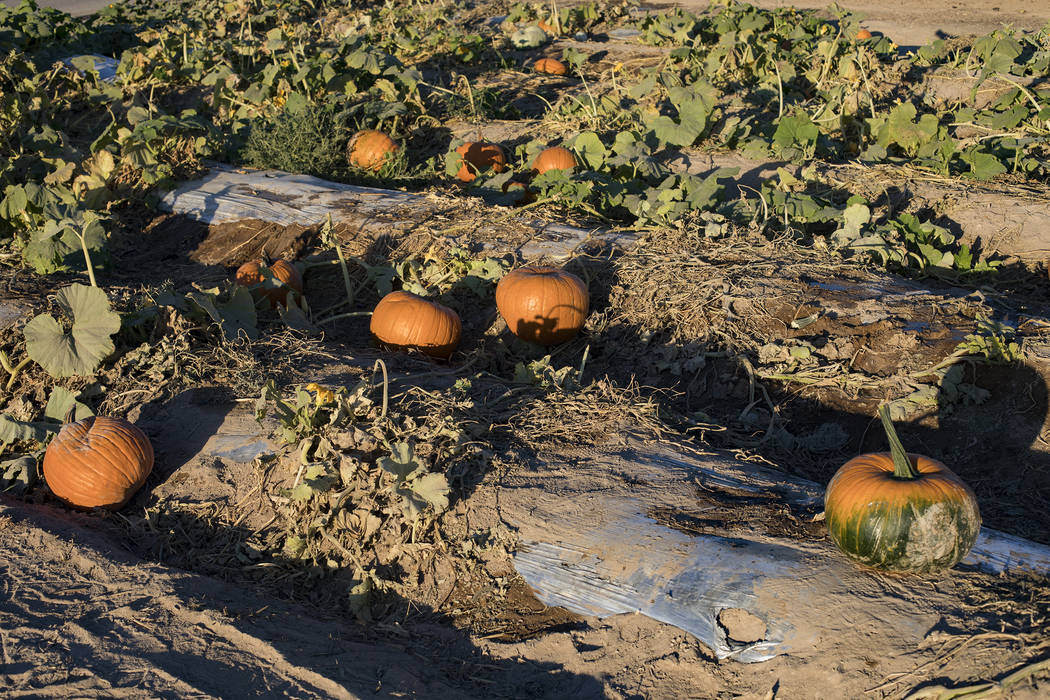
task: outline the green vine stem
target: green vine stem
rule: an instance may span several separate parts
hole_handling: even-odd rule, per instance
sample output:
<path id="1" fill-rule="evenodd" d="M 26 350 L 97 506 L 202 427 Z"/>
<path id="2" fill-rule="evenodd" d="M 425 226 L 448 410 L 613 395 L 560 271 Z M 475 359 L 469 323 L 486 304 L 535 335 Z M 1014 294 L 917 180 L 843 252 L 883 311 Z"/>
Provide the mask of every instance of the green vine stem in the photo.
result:
<path id="1" fill-rule="evenodd" d="M 903 480 L 912 480 L 920 478 L 920 474 L 913 464 L 901 442 L 891 419 L 888 404 L 882 404 L 879 408 L 879 415 L 887 438 L 890 444 L 891 452 L 894 464 L 894 477 Z"/>
<path id="2" fill-rule="evenodd" d="M 88 247 L 85 234 L 82 232 L 77 234 L 80 241 L 91 286 L 97 288 L 98 288 Z"/>
<path id="3" fill-rule="evenodd" d="M 9 392 L 13 386 L 16 379 L 22 370 L 32 359 L 28 356 L 22 360 L 19 364 L 12 366 L 11 361 L 6 352 L 0 350 L 0 365 L 8 372 L 10 376 L 5 388 Z"/>
<path id="4" fill-rule="evenodd" d="M 371 316 L 373 312 L 369 311 L 363 311 L 359 312 L 351 312 L 334 315 L 319 321 L 315 321 L 315 325 L 320 326 L 325 325 L 336 320 L 354 317 L 364 317 Z"/>

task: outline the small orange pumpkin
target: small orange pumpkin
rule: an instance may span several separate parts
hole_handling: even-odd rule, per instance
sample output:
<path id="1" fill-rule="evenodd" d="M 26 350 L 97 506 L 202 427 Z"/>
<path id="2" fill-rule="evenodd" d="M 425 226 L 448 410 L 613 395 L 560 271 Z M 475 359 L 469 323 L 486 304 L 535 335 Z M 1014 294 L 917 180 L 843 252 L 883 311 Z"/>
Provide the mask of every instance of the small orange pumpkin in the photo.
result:
<path id="1" fill-rule="evenodd" d="M 154 454 L 150 441 L 140 429 L 123 419 L 97 416 L 92 416 L 79 421 L 66 423 L 47 448 L 43 462 L 44 479 L 54 495 L 71 506 L 84 509 L 101 508 L 116 510 L 125 505 L 144 483 L 153 468 Z"/>
<path id="2" fill-rule="evenodd" d="M 455 150 L 462 158 L 462 163 L 456 178 L 465 183 L 472 182 L 480 172 L 490 169 L 498 173 L 504 171 L 506 167 L 506 158 L 502 149 L 498 144 L 482 141 L 464 143 Z"/>
<path id="3" fill-rule="evenodd" d="M 447 359 L 459 344 L 461 333 L 461 322 L 457 313 L 448 307 L 406 291 L 395 291 L 384 296 L 374 310 L 370 321 L 370 331 L 382 345 L 395 349 L 416 349 L 433 357 Z"/>
<path id="4" fill-rule="evenodd" d="M 975 543 L 980 529 L 981 520 L 975 496 L 968 486 L 944 464 L 931 458 L 905 452 L 890 419 L 888 407 L 884 403 L 879 412 L 892 452 L 862 454 L 843 465 L 829 483 L 825 496 L 825 522 L 832 539 L 845 554 L 864 564 L 881 570 L 922 573 L 950 568 L 963 559 Z"/>
<path id="5" fill-rule="evenodd" d="M 269 270 L 274 278 L 285 285 L 259 289 L 259 293 L 269 299 L 271 308 L 276 308 L 278 304 L 286 304 L 289 289 L 297 296 L 303 294 L 303 283 L 302 276 L 293 264 L 279 258 L 269 266 Z M 265 278 L 263 271 L 267 267 L 263 261 L 258 260 L 245 263 L 239 267 L 235 274 L 236 283 L 251 288 L 265 283 Z"/>
<path id="6" fill-rule="evenodd" d="M 534 71 L 537 73 L 554 75 L 559 76 L 567 75 L 567 68 L 564 63 L 556 59 L 550 58 L 539 58 L 534 65 Z"/>
<path id="7" fill-rule="evenodd" d="M 537 156 L 533 163 L 533 168 L 541 175 L 551 170 L 558 169 L 570 171 L 574 170 L 577 164 L 575 157 L 572 152 L 565 148 L 560 146 L 556 146 L 545 149 Z"/>
<path id="8" fill-rule="evenodd" d="M 553 25 L 549 23 L 545 20 L 540 20 L 537 25 L 538 27 L 546 33 L 552 36 L 557 36 L 559 32 Z"/>
<path id="9" fill-rule="evenodd" d="M 497 285 L 496 296 L 497 308 L 513 334 L 524 340 L 542 345 L 552 345 L 567 341 L 574 337 L 582 327 L 589 311 L 589 299 L 586 285 L 579 277 L 560 268 L 539 266 L 525 266 L 517 269 L 503 277 Z"/>
<path id="10" fill-rule="evenodd" d="M 872 33 L 866 29 L 862 29 L 857 32 L 856 39 L 859 40 L 864 40 L 869 39 L 873 37 Z"/>
<path id="11" fill-rule="evenodd" d="M 398 150 L 399 146 L 387 134 L 374 130 L 362 130 L 353 135 L 348 143 L 347 150 L 348 160 L 351 165 L 366 170 L 379 171 L 383 166 Z"/>

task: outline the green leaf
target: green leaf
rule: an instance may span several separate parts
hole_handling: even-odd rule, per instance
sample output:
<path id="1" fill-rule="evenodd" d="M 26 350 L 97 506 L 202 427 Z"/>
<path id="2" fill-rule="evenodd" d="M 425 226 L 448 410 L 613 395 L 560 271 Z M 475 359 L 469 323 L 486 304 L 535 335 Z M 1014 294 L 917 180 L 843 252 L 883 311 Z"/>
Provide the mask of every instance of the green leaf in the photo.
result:
<path id="1" fill-rule="evenodd" d="M 773 137 L 773 143 L 782 155 L 791 158 L 799 156 L 808 157 L 812 154 L 819 134 L 818 128 L 807 113 L 800 111 L 795 114 L 782 117 L 779 122 Z"/>
<path id="2" fill-rule="evenodd" d="M 932 114 L 924 114 L 916 122 L 917 110 L 912 103 L 906 102 L 898 105 L 891 111 L 886 121 L 879 130 L 877 139 L 879 144 L 887 147 L 892 144 L 898 145 L 909 155 L 915 156 L 919 147 L 933 140 L 937 135 L 939 128 L 938 118 Z"/>
<path id="3" fill-rule="evenodd" d="M 37 458 L 31 455 L 23 455 L 12 459 L 3 461 L 0 465 L 0 490 L 12 493 L 21 496 L 38 480 Z"/>
<path id="4" fill-rule="evenodd" d="M 45 409 L 45 417 L 62 423 L 69 411 L 75 407 L 74 422 L 96 414 L 88 406 L 78 401 L 74 393 L 63 387 L 55 387 L 52 391 Z"/>
<path id="5" fill-rule="evenodd" d="M 573 147 L 584 163 L 589 169 L 597 171 L 603 166 L 608 152 L 604 145 L 596 133 L 592 131 L 586 131 L 579 134 L 574 141 Z"/>
<path id="6" fill-rule="evenodd" d="M 843 211 L 843 222 L 839 229 L 834 232 L 831 239 L 840 246 L 860 238 L 863 228 L 870 220 L 870 210 L 864 203 L 853 203 Z"/>
<path id="7" fill-rule="evenodd" d="M 106 357 L 114 351 L 114 345 L 110 337 L 120 329 L 120 316 L 112 310 L 106 294 L 98 288 L 76 284 L 60 290 L 56 296 L 56 302 L 73 320 L 71 332 L 67 333 L 59 322 L 47 314 L 38 315 L 25 326 L 24 333 L 26 340 L 27 354 L 52 376 L 58 378 L 74 375 L 85 376 L 92 374 Z"/>
<path id="8" fill-rule="evenodd" d="M 970 171 L 962 174 L 962 177 L 970 178 L 980 180 L 990 179 L 1008 171 L 1006 166 L 997 158 L 994 155 L 971 148 L 964 152 L 962 158 L 966 163 L 970 165 Z"/>

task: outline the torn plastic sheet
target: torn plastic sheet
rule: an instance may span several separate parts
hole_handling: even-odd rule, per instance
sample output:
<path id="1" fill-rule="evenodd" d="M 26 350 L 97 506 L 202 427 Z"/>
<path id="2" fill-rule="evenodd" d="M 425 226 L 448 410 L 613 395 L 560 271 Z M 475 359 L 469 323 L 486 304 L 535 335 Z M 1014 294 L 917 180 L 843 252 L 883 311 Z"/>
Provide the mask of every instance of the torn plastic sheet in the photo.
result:
<path id="1" fill-rule="evenodd" d="M 330 215 L 335 223 L 346 223 L 364 228 L 372 226 L 409 228 L 433 217 L 434 211 L 449 202 L 435 196 L 330 182 L 313 176 L 289 174 L 281 171 L 241 169 L 219 164 L 209 164 L 211 170 L 204 178 L 184 183 L 161 198 L 159 206 L 162 210 L 183 215 L 208 224 L 219 224 L 254 219 L 286 226 L 294 224 L 312 226 L 322 224 Z M 580 245 L 587 243 L 626 246 L 637 240 L 637 232 L 610 230 L 588 230 L 536 220 L 522 220 L 534 228 L 538 234 L 515 251 L 526 258 L 547 257 L 558 259 L 569 257 Z M 478 231 L 483 233 L 490 224 L 477 220 Z"/>
<path id="2" fill-rule="evenodd" d="M 62 60 L 63 64 L 74 70 L 83 71 L 86 60 L 93 60 L 94 70 L 98 72 L 99 78 L 102 82 L 115 82 L 117 75 L 117 71 L 120 61 L 109 57 L 93 54 L 74 56 Z"/>
<path id="3" fill-rule="evenodd" d="M 780 654 L 806 651 L 821 638 L 834 638 L 836 626 L 860 614 L 891 623 L 902 633 L 920 640 L 928 629 L 924 616 L 908 609 L 916 602 L 893 597 L 878 588 L 886 578 L 853 564 L 827 541 L 796 540 L 744 532 L 739 536 L 683 531 L 653 518 L 654 509 L 678 510 L 689 521 L 688 505 L 696 488 L 785 503 L 811 513 L 821 510 L 823 486 L 775 471 L 713 455 L 697 456 L 663 446 L 625 449 L 545 461 L 528 474 L 506 484 L 501 497 L 506 520 L 519 528 L 520 544 L 513 563 L 543 603 L 598 617 L 637 612 L 683 629 L 707 644 L 718 658 L 760 663 Z M 1050 572 L 1050 548 L 983 527 L 976 545 L 963 563 L 994 573 L 1028 571 L 1044 575 Z M 718 619 L 728 609 L 745 611 L 765 624 L 766 632 L 758 641 L 735 641 Z"/>

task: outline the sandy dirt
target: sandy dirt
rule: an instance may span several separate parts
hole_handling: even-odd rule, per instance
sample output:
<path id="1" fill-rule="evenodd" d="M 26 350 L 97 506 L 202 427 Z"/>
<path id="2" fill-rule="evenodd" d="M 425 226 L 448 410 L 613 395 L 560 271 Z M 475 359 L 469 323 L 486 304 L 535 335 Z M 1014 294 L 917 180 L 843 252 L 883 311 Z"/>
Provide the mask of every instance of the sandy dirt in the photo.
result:
<path id="1" fill-rule="evenodd" d="M 448 593 L 431 604 L 394 600 L 397 614 L 366 625 L 272 583 L 253 585 L 250 557 L 240 573 L 203 574 L 216 543 L 227 543 L 238 554 L 271 514 L 262 510 L 247 515 L 234 532 L 217 532 L 203 513 L 249 500 L 262 481 L 250 447 L 263 440 L 244 402 L 255 397 L 228 392 L 193 395 L 144 408 L 132 417 L 146 429 L 157 448 L 158 470 L 124 516 L 77 515 L 52 502 L 32 504 L 0 496 L 0 695 L 13 698 L 45 697 L 208 698 L 212 697 L 627 698 L 902 698 L 917 688 L 972 683 L 1000 677 L 1050 653 L 1047 587 L 1039 581 L 965 573 L 952 580 L 921 580 L 934 602 L 913 604 L 914 639 L 895 639 L 870 616 L 854 627 L 847 618 L 811 653 L 782 656 L 759 665 L 717 660 L 707 645 L 682 630 L 633 613 L 597 619 L 548 608 L 531 595 L 505 554 L 492 553 L 489 564 L 510 592 L 488 622 L 462 610 L 486 591 L 434 577 L 436 589 Z M 907 48 L 939 37 L 984 33 L 1002 24 L 1031 29 L 1050 21 L 1050 4 L 1042 0 L 1002 0 L 993 4 L 962 0 L 839 0 L 842 7 L 865 14 L 864 25 Z M 991 374 L 984 382 L 1020 390 L 999 396 L 979 414 L 983 428 L 953 450 L 970 454 L 969 476 L 988 489 L 1004 482 L 1017 489 L 1046 484 L 1046 450 L 1024 456 L 1027 446 L 1010 445 L 1020 455 L 1002 477 L 981 471 L 997 439 L 994 417 L 1026 401 L 1036 406 L 1015 425 L 1026 445 L 1046 435 L 1048 363 L 1028 381 Z M 131 263 L 136 275 L 145 270 L 182 280 L 222 278 L 230 261 L 204 255 L 192 262 L 177 253 L 188 241 L 196 245 L 206 234 L 205 228 L 166 231 L 162 221 L 157 230 L 172 240 Z M 787 389 L 796 397 L 794 410 L 819 427 L 825 415 L 846 416 L 860 434 L 868 418 L 848 412 L 864 401 L 831 388 Z M 470 517 L 472 527 L 499 527 L 501 474 L 492 474 L 452 516 Z M 737 299 L 763 299 L 763 317 L 787 338 L 790 323 L 810 310 L 780 304 L 758 284 L 738 292 Z M 898 317 L 859 361 L 876 374 L 880 362 L 895 366 L 916 348 L 888 346 L 906 320 Z M 202 516 L 152 527 L 146 507 L 153 499 Z M 1048 697 L 1050 684 L 1045 673 L 1020 682 L 1004 697 L 1025 700 Z M 746 377 L 730 377 L 734 369 L 711 363 L 711 382 L 726 381 L 726 395 L 746 389 Z M 308 368 L 319 377 L 339 377 L 348 367 L 335 360 Z M 864 593 L 888 598 L 912 583 L 890 580 Z M 726 621 L 738 639 L 757 634 L 746 619 Z M 916 425 L 908 437 L 937 443 L 940 434 Z M 1033 520 L 1003 504 L 1004 523 Z M 1003 497 L 1031 508 L 1032 493 Z M 223 242 L 240 234 L 233 225 L 219 231 Z M 801 0 L 798 7 L 825 7 L 826 2 Z M 182 543 L 177 551 L 163 550 L 170 537 Z M 766 8 L 790 3 L 754 0 Z M 705 8 L 706 1 L 677 4 Z"/>

